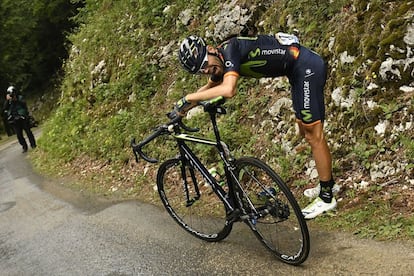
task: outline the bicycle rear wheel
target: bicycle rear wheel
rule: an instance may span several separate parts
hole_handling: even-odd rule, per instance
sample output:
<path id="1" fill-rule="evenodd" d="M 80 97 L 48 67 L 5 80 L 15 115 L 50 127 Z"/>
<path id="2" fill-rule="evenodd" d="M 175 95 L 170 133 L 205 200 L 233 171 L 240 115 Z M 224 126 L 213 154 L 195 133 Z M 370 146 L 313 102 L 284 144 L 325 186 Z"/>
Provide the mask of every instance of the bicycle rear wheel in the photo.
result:
<path id="1" fill-rule="evenodd" d="M 300 208 L 290 190 L 277 174 L 267 165 L 258 159 L 248 157 L 244 157 L 237 160 L 235 164 L 236 168 L 236 175 L 241 186 L 235 185 L 236 198 L 239 199 L 239 203 L 243 212 L 249 214 L 249 219 L 245 220 L 260 241 L 282 261 L 289 264 L 298 265 L 302 263 L 307 259 L 310 248 L 310 241 L 308 229 Z"/>
<path id="2" fill-rule="evenodd" d="M 164 206 L 172 218 L 183 228 L 188 232 L 200 239 L 212 242 L 221 240 L 227 237 L 231 231 L 233 225 L 226 222 L 226 209 L 224 204 L 213 191 L 210 185 L 205 182 L 201 174 L 190 166 L 185 165 L 186 184 L 182 177 L 182 162 L 178 159 L 170 159 L 162 164 L 158 170 L 157 181 L 157 185 L 159 194 Z M 200 191 L 198 196 L 197 189 Z"/>

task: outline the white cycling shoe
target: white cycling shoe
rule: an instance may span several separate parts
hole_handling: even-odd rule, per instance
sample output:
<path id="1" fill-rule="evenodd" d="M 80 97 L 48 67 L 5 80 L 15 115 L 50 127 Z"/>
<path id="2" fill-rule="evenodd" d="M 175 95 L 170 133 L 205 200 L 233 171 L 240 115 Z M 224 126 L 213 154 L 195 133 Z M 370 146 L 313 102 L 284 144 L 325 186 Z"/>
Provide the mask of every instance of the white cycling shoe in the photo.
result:
<path id="1" fill-rule="evenodd" d="M 313 188 L 306 189 L 304 192 L 304 195 L 309 198 L 317 198 L 315 197 L 319 196 L 320 190 L 320 184 L 319 184 Z M 337 194 L 339 192 L 340 188 L 340 186 L 336 184 L 335 183 L 332 189 L 332 193 L 334 194 Z"/>
<path id="2" fill-rule="evenodd" d="M 334 198 L 333 197 L 331 203 L 327 203 L 323 201 L 320 197 L 317 197 L 313 202 L 306 207 L 307 208 L 302 209 L 302 213 L 305 219 L 312 219 L 319 215 L 323 213 L 334 209 L 337 205 L 336 199 Z"/>

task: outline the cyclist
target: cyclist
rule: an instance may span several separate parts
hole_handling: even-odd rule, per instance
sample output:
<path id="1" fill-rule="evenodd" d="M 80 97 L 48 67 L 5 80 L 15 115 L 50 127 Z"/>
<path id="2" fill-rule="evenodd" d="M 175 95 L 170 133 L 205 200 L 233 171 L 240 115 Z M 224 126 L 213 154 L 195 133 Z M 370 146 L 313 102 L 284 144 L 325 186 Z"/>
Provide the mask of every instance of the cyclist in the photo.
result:
<path id="1" fill-rule="evenodd" d="M 332 173 L 332 161 L 330 151 L 323 132 L 323 124 L 325 117 L 324 95 L 323 91 L 326 80 L 326 65 L 320 56 L 300 44 L 296 36 L 283 33 L 279 33 L 275 35 L 260 35 L 253 37 L 233 37 L 227 40 L 217 47 L 207 45 L 202 38 L 194 35 L 187 37 L 181 44 L 179 50 L 179 60 L 184 69 L 193 74 L 206 74 L 210 75 L 208 83 L 200 88 L 197 92 L 186 95 L 175 104 L 174 109 L 170 114 L 171 117 L 182 116 L 198 102 L 220 96 L 231 99 L 236 93 L 237 82 L 240 76 L 259 78 L 264 77 L 275 77 L 286 76 L 290 83 L 294 108 L 300 132 L 311 146 L 313 157 L 315 161 L 321 185 L 305 192 L 311 192 L 319 189 L 319 194 L 315 200 L 301 211 L 306 219 L 311 219 L 336 207 L 336 202 L 332 191 L 334 184 Z"/>

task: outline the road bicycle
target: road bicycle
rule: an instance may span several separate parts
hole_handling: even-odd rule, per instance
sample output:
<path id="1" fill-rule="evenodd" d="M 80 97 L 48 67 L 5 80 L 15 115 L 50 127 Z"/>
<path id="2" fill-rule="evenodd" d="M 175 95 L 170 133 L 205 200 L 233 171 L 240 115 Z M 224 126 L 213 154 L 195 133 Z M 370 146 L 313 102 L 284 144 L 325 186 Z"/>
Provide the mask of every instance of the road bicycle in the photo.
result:
<path id="1" fill-rule="evenodd" d="M 222 96 L 214 99 L 199 103 L 209 115 L 216 140 L 191 135 L 187 132 L 196 132 L 200 129 L 187 127 L 179 116 L 162 125 L 158 126 L 151 135 L 138 144 L 132 138 L 131 145 L 137 162 L 140 157 L 151 163 L 158 163 L 157 159 L 152 158 L 143 152 L 143 147 L 159 136 L 168 135 L 174 138 L 178 151 L 177 156 L 162 163 L 157 172 L 157 187 L 160 198 L 169 215 L 186 231 L 198 238 L 210 242 L 215 242 L 225 239 L 230 233 L 234 222 L 245 222 L 261 242 L 268 249 L 280 260 L 291 265 L 299 265 L 307 259 L 310 248 L 310 240 L 307 225 L 300 208 L 289 188 L 282 180 L 269 166 L 259 159 L 251 157 L 233 158 L 228 146 L 221 140 L 217 120 L 218 115 L 226 114 L 226 110 L 223 105 L 225 100 Z M 189 145 L 194 143 L 214 147 L 220 157 L 224 172 L 223 179 L 217 180 L 216 176 L 201 162 Z"/>

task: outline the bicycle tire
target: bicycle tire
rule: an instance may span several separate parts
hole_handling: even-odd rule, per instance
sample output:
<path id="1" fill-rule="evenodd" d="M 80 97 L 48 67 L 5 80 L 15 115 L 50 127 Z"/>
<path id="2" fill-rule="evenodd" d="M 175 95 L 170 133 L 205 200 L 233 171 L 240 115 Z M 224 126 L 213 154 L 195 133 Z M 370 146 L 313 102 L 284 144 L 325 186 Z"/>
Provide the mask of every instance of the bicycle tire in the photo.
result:
<path id="1" fill-rule="evenodd" d="M 222 240 L 228 236 L 232 229 L 232 224 L 226 222 L 226 215 L 227 211 L 224 204 L 213 191 L 210 185 L 206 184 L 200 173 L 195 170 L 195 178 L 201 194 L 199 198 L 193 202 L 190 206 L 187 206 L 187 197 L 184 187 L 181 170 L 182 166 L 180 159 L 170 159 L 161 164 L 157 176 L 157 187 L 160 198 L 165 208 L 171 217 L 185 230 L 196 237 L 205 241 L 214 242 Z M 194 182 L 189 173 L 190 165 L 185 166 L 189 190 L 189 195 L 193 200 L 195 196 Z"/>
<path id="2" fill-rule="evenodd" d="M 298 265 L 304 262 L 308 258 L 310 247 L 310 240 L 308 228 L 299 206 L 293 195 L 287 186 L 277 174 L 265 163 L 255 158 L 247 157 L 243 157 L 235 161 L 236 172 L 241 188 L 236 183 L 234 191 L 239 191 L 239 203 L 244 212 L 248 214 L 253 214 L 258 210 L 262 210 L 267 209 L 269 213 L 258 217 L 252 215 L 245 221 L 250 227 L 256 236 L 264 245 L 268 249 L 275 254 L 277 258 L 286 263 L 293 265 Z"/>

